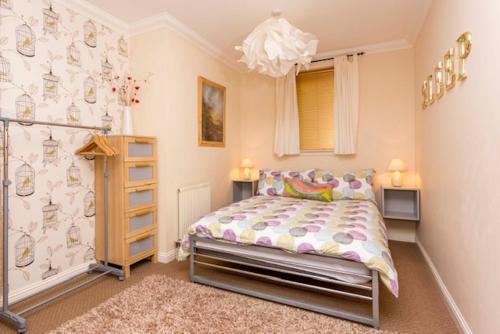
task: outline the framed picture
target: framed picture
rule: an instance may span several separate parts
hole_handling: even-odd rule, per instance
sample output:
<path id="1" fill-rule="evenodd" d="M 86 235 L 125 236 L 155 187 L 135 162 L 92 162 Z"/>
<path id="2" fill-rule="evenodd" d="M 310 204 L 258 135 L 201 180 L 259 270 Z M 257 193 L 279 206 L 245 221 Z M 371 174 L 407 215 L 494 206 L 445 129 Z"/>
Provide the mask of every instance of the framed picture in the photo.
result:
<path id="1" fill-rule="evenodd" d="M 226 89 L 225 87 L 200 76 L 198 78 L 198 140 L 199 146 L 221 147 L 225 147 L 225 131 L 226 97 Z"/>

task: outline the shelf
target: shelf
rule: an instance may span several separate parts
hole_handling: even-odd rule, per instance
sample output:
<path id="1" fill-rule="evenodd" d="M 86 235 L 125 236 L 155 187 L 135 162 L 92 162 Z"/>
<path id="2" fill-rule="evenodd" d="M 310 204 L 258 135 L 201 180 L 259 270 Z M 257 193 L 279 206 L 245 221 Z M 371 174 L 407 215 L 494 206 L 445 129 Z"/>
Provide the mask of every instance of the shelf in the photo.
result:
<path id="1" fill-rule="evenodd" d="M 382 187 L 381 196 L 383 197 L 381 202 L 382 206 L 381 211 L 384 219 L 391 219 L 413 221 L 420 221 L 420 191 L 416 188 L 406 188 Z"/>
<path id="2" fill-rule="evenodd" d="M 407 220 L 411 220 L 418 221 L 419 219 L 418 215 L 415 213 L 402 212 L 392 211 L 387 211 L 387 210 L 383 213 L 383 217 L 388 219 Z"/>

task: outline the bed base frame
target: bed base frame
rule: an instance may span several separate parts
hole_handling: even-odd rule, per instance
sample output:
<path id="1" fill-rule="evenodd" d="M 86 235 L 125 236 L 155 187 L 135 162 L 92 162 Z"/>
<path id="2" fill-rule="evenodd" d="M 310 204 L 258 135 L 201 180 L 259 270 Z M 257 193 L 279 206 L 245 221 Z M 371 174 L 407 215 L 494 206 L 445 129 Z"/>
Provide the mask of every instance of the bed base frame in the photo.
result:
<path id="1" fill-rule="evenodd" d="M 370 279 L 370 284 L 358 284 L 345 282 L 324 276 L 306 272 L 288 267 L 280 267 L 272 266 L 264 262 L 254 260 L 250 261 L 242 257 L 220 251 L 214 251 L 197 244 L 197 241 L 219 244 L 221 243 L 215 240 L 207 239 L 192 235 L 190 239 L 190 278 L 192 282 L 198 283 L 283 304 L 292 306 L 365 324 L 379 329 L 379 279 L 377 271 L 371 269 L 369 275 L 349 273 L 351 275 Z M 333 307 L 328 307 L 303 300 L 292 298 L 269 292 L 256 291 L 242 286 L 228 283 L 201 275 L 196 272 L 197 265 L 206 267 L 254 277 L 270 281 L 274 283 L 289 285 L 301 288 L 357 299 L 371 303 L 371 316 L 348 311 Z M 316 281 L 349 287 L 356 292 L 339 290 L 332 287 L 327 287 L 299 281 L 246 270 L 229 266 L 230 265 L 243 265 L 247 267 L 269 271 L 279 274 L 290 274 L 299 278 L 305 278 Z M 203 259 L 216 260 L 217 263 L 204 261 Z M 208 250 L 211 252 L 203 254 L 203 250 Z M 347 273 L 338 270 L 341 275 Z M 366 293 L 355 293 L 362 290 Z M 372 292 L 367 295 L 366 291 Z"/>

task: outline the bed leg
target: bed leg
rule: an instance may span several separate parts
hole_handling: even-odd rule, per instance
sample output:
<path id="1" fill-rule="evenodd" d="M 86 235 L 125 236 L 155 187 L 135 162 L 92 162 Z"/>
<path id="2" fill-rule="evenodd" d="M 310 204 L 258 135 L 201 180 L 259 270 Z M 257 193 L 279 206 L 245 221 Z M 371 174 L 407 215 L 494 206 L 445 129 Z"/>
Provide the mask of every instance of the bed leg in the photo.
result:
<path id="1" fill-rule="evenodd" d="M 372 311 L 373 323 L 373 327 L 377 329 L 380 327 L 379 320 L 379 275 L 377 271 L 376 270 L 372 270 Z"/>
<path id="2" fill-rule="evenodd" d="M 194 254 L 195 250 L 195 242 L 193 238 L 191 236 L 189 241 L 190 243 L 190 279 L 192 283 L 194 281 L 195 269 L 195 261 L 194 263 L 195 258 Z"/>

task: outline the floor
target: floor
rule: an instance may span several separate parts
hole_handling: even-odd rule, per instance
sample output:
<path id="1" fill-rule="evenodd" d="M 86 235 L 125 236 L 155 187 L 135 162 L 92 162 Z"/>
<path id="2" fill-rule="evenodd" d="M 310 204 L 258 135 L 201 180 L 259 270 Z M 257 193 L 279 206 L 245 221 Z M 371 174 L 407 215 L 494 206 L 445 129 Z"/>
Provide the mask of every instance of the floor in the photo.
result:
<path id="1" fill-rule="evenodd" d="M 387 330 L 403 333 L 458 333 L 457 328 L 449 312 L 438 287 L 425 261 L 416 244 L 391 241 L 390 248 L 399 274 L 400 290 L 400 297 L 396 300 L 385 287 L 381 287 L 381 328 Z M 96 283 L 90 285 L 30 313 L 27 317 L 29 334 L 42 333 L 55 328 L 64 322 L 82 314 L 124 289 L 138 282 L 143 278 L 151 274 L 163 274 L 177 279 L 188 280 L 188 261 L 180 262 L 175 261 L 168 264 L 154 264 L 147 262 L 140 263 L 133 267 L 131 276 L 126 282 L 118 282 L 115 278 L 109 277 L 102 278 Z M 0 323 L 0 333 L 16 333 L 14 331 Z M 230 280 L 246 280 L 240 277 L 231 277 Z M 270 289 L 282 289 L 274 286 Z M 327 299 L 326 295 L 319 298 Z M 87 279 L 86 275 L 80 279 Z"/>

